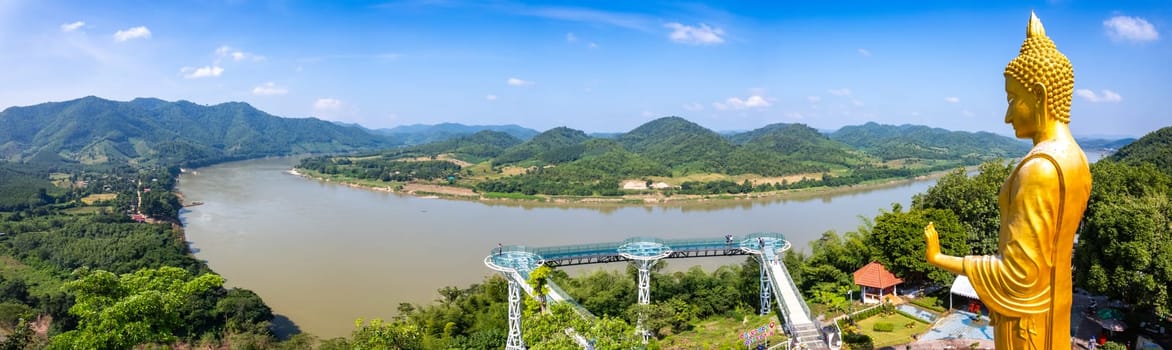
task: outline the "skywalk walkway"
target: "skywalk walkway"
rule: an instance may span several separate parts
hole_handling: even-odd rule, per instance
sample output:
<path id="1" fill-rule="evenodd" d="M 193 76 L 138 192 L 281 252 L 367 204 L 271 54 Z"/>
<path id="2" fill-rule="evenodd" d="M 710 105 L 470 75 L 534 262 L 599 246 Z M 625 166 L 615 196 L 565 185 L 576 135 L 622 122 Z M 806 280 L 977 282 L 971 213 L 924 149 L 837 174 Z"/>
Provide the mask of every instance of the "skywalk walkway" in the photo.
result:
<path id="1" fill-rule="evenodd" d="M 792 246 L 780 233 L 755 233 L 739 237 L 728 235 L 722 238 L 706 239 L 662 239 L 650 237 L 633 237 L 620 242 L 544 247 L 530 247 L 517 245 L 494 248 L 485 259 L 485 265 L 505 275 L 509 281 L 510 303 L 510 329 L 506 350 L 524 349 L 520 331 L 519 289 L 533 297 L 537 296 L 527 282 L 531 271 L 542 265 L 551 267 L 620 262 L 634 262 L 639 269 L 638 304 L 650 304 L 650 266 L 660 259 L 748 255 L 755 255 L 761 264 L 761 314 L 769 313 L 774 297 L 779 307 L 777 311 L 783 322 L 783 328 L 789 336 L 797 341 L 794 345 L 800 345 L 807 349 L 838 349 L 828 339 L 833 338 L 824 332 L 820 324 L 816 321 L 778 255 Z M 548 281 L 548 300 L 552 302 L 568 302 L 574 304 L 580 315 L 591 319 L 595 317 L 582 307 L 552 281 Z M 638 326 L 646 341 L 649 332 L 642 329 L 642 318 Z M 576 336 L 584 348 L 589 348 L 580 336 Z"/>

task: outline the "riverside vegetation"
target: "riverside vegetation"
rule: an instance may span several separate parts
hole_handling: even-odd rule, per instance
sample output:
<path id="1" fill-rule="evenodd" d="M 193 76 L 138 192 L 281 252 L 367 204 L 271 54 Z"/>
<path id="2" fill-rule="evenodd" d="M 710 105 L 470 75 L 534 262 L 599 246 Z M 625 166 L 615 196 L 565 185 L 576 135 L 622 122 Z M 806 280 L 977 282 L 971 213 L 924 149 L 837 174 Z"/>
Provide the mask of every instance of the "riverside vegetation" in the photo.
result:
<path id="1" fill-rule="evenodd" d="M 159 141 L 143 135 L 181 135 L 163 126 L 100 123 L 84 133 L 76 119 L 88 114 L 119 121 L 128 110 L 169 111 L 182 120 L 205 112 L 213 130 L 248 108 L 169 107 L 157 100 L 130 102 L 130 106 L 87 99 L 39 106 L 57 125 L 72 125 L 74 132 L 53 133 L 51 128 L 21 130 L 47 136 L 29 140 L 0 132 L 0 148 L 8 161 L 0 164 L 0 349 L 113 349 L 203 346 L 249 349 L 397 349 L 495 348 L 504 342 L 507 330 L 506 282 L 496 275 L 472 286 L 440 288 L 437 301 L 427 305 L 399 304 L 396 319 L 359 321 L 350 337 L 322 340 L 303 333 L 278 341 L 273 326 L 279 320 L 256 294 L 244 289 L 223 287 L 223 279 L 192 257 L 176 219 L 181 202 L 172 191 L 180 165 L 190 164 L 158 148 Z M 1172 308 L 1172 234 L 1168 220 L 1172 215 L 1172 168 L 1157 155 L 1168 152 L 1172 129 L 1164 127 L 1092 166 L 1096 182 L 1075 254 L 1076 286 L 1133 304 L 1135 318 L 1164 315 Z M 947 275 L 924 262 L 919 231 L 928 220 L 936 222 L 946 253 L 957 254 L 988 252 L 996 240 L 996 190 L 1013 165 L 996 160 L 982 164 L 973 178 L 960 169 L 947 175 L 906 209 L 897 206 L 863 222 L 855 232 L 828 232 L 807 252 L 787 252 L 784 259 L 804 295 L 818 311 L 833 315 L 848 310 L 843 291 L 851 288 L 849 273 L 870 261 L 879 261 L 911 283 L 947 283 Z M 655 336 L 649 348 L 722 348 L 739 344 L 736 334 L 762 322 L 756 315 L 758 266 L 750 259 L 707 273 L 699 269 L 665 274 L 658 265 L 652 279 L 653 304 L 646 307 Z M 526 297 L 525 338 L 534 349 L 562 349 L 572 345 L 562 329 L 573 327 L 603 348 L 626 348 L 637 345 L 632 321 L 637 311 L 633 269 L 622 272 L 600 271 L 573 277 L 555 269 L 549 275 L 598 318 L 588 323 L 565 305 L 542 306 Z M 614 139 L 587 138 L 575 161 L 545 164 L 528 155 L 516 163 L 550 171 L 578 161 L 600 161 L 585 149 L 606 150 L 598 154 L 658 171 L 671 179 L 717 168 L 733 174 L 751 165 L 669 153 L 646 153 L 676 142 L 648 143 L 622 134 Z M 210 151 L 194 165 L 267 154 L 297 153 L 303 131 L 290 131 L 282 149 L 255 150 L 253 144 L 221 134 L 204 141 L 173 138 Z M 895 162 L 878 151 L 834 146 L 824 151 L 839 156 L 793 162 L 804 169 L 845 175 L 870 161 Z M 495 170 L 445 161 L 396 170 L 402 173 L 448 172 L 458 165 L 461 173 Z M 465 151 L 434 154 L 481 154 L 477 164 L 491 160 L 478 143 L 451 140 Z M 0 125 L 41 125 L 20 118 L 34 118 L 8 110 L 0 114 Z M 732 153 L 753 151 L 735 136 L 727 138 L 699 138 L 728 144 Z M 380 145 L 349 144 L 335 138 L 332 151 L 372 149 Z M 282 118 L 273 117 L 256 130 L 289 128 Z M 126 211 L 139 211 L 153 219 L 143 224 L 130 220 Z M 399 148 L 372 157 L 421 149 Z M 54 146 L 40 141 L 49 136 L 60 138 Z M 795 171 L 775 168 L 770 176 Z M 666 122 L 689 128 L 680 121 L 670 117 Z M 918 128 L 875 126 L 879 130 Z M 643 144 L 629 151 L 623 143 Z M 703 152 L 687 146 L 679 152 Z M 770 157 L 798 157 L 795 152 Z M 315 158 L 331 161 L 356 158 Z M 836 141 L 833 134 L 819 142 Z"/>

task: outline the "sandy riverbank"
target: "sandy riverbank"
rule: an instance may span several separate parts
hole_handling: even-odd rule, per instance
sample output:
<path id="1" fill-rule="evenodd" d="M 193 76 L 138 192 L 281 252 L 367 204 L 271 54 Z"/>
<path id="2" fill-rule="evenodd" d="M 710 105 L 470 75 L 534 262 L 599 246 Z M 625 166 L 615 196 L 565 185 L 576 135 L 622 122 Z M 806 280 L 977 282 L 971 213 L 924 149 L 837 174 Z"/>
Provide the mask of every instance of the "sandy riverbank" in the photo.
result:
<path id="1" fill-rule="evenodd" d="M 468 188 L 426 183 L 413 183 L 382 185 L 377 186 L 348 181 L 339 181 L 300 172 L 295 169 L 290 169 L 286 173 L 323 182 L 330 182 L 361 189 L 403 194 L 426 198 L 440 198 L 489 202 L 516 203 L 576 207 L 619 206 L 675 206 L 704 205 L 715 201 L 730 202 L 760 200 L 769 200 L 798 199 L 832 195 L 896 186 L 912 182 L 940 178 L 953 170 L 945 170 L 913 178 L 884 180 L 846 186 L 830 187 L 820 187 L 742 194 L 697 195 L 683 194 L 675 194 L 668 196 L 661 193 L 634 194 L 612 197 L 593 197 L 537 195 L 525 199 L 503 198 L 488 198 Z"/>

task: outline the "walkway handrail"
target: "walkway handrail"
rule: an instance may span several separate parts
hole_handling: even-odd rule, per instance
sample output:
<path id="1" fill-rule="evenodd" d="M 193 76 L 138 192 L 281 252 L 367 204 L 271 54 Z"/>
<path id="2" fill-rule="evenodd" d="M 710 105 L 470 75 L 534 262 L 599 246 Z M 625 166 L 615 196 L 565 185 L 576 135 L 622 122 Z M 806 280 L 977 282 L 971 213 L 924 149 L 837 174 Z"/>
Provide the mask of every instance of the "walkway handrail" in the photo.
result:
<path id="1" fill-rule="evenodd" d="M 662 244 L 667 244 L 665 239 L 655 237 L 643 236 L 638 236 L 625 239 L 620 243 L 620 247 L 622 245 L 639 242 L 652 242 Z"/>
<path id="2" fill-rule="evenodd" d="M 586 318 L 588 321 L 592 321 L 596 320 L 596 316 L 579 303 L 560 287 L 556 282 L 549 278 L 546 285 L 550 288 L 552 292 L 557 293 L 563 296 L 564 302 L 569 302 L 574 306 L 574 310 L 578 313 L 580 317 Z"/>
<path id="3" fill-rule="evenodd" d="M 801 295 L 801 291 L 794 283 L 792 277 L 790 278 L 786 278 L 786 280 L 792 289 L 796 292 L 799 299 L 799 303 L 803 310 L 812 322 L 816 322 L 816 319 L 813 315 L 804 299 L 805 298 Z M 780 267 L 782 271 L 788 276 L 793 276 L 789 272 L 783 260 L 779 256 L 777 260 Z M 821 328 L 820 324 L 818 328 Z"/>

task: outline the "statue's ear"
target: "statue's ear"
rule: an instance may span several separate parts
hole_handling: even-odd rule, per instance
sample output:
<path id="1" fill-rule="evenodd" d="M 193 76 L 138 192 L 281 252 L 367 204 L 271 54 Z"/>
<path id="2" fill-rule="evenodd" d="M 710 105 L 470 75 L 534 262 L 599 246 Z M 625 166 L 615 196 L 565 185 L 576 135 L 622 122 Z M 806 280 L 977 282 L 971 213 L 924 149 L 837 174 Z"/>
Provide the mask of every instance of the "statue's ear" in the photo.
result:
<path id="1" fill-rule="evenodd" d="M 1043 82 L 1034 82 L 1031 87 L 1037 106 L 1037 111 L 1034 113 L 1040 113 L 1041 115 L 1038 119 L 1039 126 L 1044 125 L 1049 115 L 1048 105 L 1049 101 L 1047 97 L 1047 88 Z"/>

